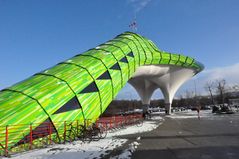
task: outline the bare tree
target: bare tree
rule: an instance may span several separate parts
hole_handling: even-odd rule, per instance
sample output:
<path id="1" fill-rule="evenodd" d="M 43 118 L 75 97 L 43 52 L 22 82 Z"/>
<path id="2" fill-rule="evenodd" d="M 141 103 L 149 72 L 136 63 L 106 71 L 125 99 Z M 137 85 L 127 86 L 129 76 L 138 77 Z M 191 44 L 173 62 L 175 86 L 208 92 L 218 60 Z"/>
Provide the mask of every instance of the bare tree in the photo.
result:
<path id="1" fill-rule="evenodd" d="M 215 89 L 215 83 L 210 81 L 206 83 L 204 87 L 206 91 L 208 91 L 209 92 L 212 104 L 213 105 L 215 105 L 213 94 L 213 92 L 212 94 L 214 87 Z"/>
<path id="2" fill-rule="evenodd" d="M 222 103 L 224 107 L 224 102 L 226 90 L 226 80 L 224 79 L 221 80 L 217 80 L 216 83 L 216 87 L 219 95 L 220 103 Z"/>

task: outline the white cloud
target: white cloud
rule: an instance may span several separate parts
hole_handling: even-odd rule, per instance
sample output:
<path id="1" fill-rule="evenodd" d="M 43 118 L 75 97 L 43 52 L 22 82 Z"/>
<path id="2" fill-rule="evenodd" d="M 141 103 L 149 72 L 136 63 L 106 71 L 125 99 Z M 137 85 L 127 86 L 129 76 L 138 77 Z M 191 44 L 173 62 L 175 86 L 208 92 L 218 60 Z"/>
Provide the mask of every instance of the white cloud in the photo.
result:
<path id="1" fill-rule="evenodd" d="M 128 0 L 128 3 L 132 5 L 134 9 L 135 14 L 136 13 L 144 9 L 151 1 L 152 0 Z"/>
<path id="2" fill-rule="evenodd" d="M 191 80 L 184 84 L 180 89 L 177 94 L 183 93 L 185 90 L 194 91 L 194 82 L 196 83 L 197 91 L 198 93 L 202 94 L 206 94 L 204 87 L 207 82 L 212 82 L 218 80 L 225 79 L 226 81 L 226 85 L 228 86 L 232 86 L 239 85 L 239 63 L 237 63 L 229 66 L 219 67 L 214 68 L 210 69 L 207 69 L 197 75 Z"/>
<path id="3" fill-rule="evenodd" d="M 206 70 L 203 72 L 201 73 L 206 77 L 204 77 L 205 79 L 203 80 L 207 81 L 211 80 L 211 81 L 219 79 L 224 79 L 230 83 L 239 83 L 239 63 L 237 63 L 232 65 L 224 67 L 219 67 L 211 69 Z"/>

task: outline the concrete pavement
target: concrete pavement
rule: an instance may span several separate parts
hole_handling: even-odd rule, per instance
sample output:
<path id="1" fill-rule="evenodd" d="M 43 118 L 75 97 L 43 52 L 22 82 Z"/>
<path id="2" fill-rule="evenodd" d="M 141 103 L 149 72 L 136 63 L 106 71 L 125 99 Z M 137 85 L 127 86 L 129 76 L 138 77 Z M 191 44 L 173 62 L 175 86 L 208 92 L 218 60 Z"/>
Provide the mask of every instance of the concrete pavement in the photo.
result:
<path id="1" fill-rule="evenodd" d="M 133 141 L 138 137 L 141 136 L 141 139 L 138 141 L 140 144 L 137 149 L 133 153 L 131 157 L 134 159 L 239 159 L 239 114 L 225 115 L 215 115 L 204 117 L 200 120 L 196 118 L 180 119 L 173 119 L 165 116 L 165 122 L 156 129 L 150 132 L 139 134 L 128 135 L 123 137 L 129 139 L 129 143 Z"/>

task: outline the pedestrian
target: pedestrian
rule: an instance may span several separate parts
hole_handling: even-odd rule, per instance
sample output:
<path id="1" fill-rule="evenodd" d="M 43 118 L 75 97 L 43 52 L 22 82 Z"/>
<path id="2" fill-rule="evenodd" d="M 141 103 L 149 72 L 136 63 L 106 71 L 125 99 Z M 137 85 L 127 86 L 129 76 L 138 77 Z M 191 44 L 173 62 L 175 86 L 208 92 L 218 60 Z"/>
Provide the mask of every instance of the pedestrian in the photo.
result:
<path id="1" fill-rule="evenodd" d="M 199 104 L 196 108 L 197 109 L 198 119 L 200 120 L 201 119 L 200 115 L 200 111 L 201 107 Z"/>

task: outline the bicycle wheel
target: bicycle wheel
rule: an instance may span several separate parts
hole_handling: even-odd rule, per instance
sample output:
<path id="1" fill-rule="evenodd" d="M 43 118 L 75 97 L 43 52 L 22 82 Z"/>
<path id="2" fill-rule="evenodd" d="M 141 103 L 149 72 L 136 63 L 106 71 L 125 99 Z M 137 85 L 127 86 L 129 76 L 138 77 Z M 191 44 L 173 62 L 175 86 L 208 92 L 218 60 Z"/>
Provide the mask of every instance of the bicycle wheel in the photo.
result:
<path id="1" fill-rule="evenodd" d="M 66 133 L 66 140 L 67 142 L 71 142 L 75 140 L 76 138 L 75 133 L 74 135 L 73 129 L 71 129 L 67 132 L 69 133 Z"/>
<path id="2" fill-rule="evenodd" d="M 61 143 L 61 140 L 59 136 L 57 135 L 53 135 L 52 138 L 52 142 L 53 144 L 57 144 Z"/>
<path id="3" fill-rule="evenodd" d="M 100 140 L 101 138 L 101 133 L 99 128 L 93 128 L 91 134 L 91 140 L 96 141 Z"/>
<path id="4" fill-rule="evenodd" d="M 100 138 L 103 139 L 107 136 L 107 130 L 102 130 L 101 128 L 100 134 Z"/>
<path id="5" fill-rule="evenodd" d="M 88 129 L 84 130 L 82 134 L 81 141 L 86 142 L 86 141 L 90 142 L 92 140 L 92 136 L 90 130 L 86 130 Z"/>
<path id="6" fill-rule="evenodd" d="M 2 149 L 6 149 L 5 148 L 0 142 L 0 146 Z"/>
<path id="7" fill-rule="evenodd" d="M 86 130 L 85 126 L 81 125 L 79 125 L 76 130 L 77 138 L 81 139 L 84 135 L 84 133 Z"/>
<path id="8" fill-rule="evenodd" d="M 139 127 L 141 127 L 143 125 L 143 121 L 144 120 L 140 119 L 136 122 L 136 126 Z"/>

